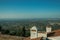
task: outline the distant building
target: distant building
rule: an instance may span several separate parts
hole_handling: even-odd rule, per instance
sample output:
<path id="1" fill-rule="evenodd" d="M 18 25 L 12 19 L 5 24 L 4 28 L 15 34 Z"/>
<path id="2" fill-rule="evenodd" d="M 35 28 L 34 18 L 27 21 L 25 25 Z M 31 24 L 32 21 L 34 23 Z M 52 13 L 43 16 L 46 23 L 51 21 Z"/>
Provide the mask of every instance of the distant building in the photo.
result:
<path id="1" fill-rule="evenodd" d="M 37 30 L 39 29 L 35 26 L 33 26 L 30 30 L 30 35 L 31 33 L 30 38 L 31 39 L 36 39 L 39 38 L 37 39 L 41 38 L 40 39 L 41 40 L 42 37 L 42 39 L 47 40 L 47 39 L 50 40 L 60 40 L 60 30 L 54 31 L 52 31 L 52 29 L 51 25 L 47 25 L 46 28 L 46 32 L 42 32 Z"/>

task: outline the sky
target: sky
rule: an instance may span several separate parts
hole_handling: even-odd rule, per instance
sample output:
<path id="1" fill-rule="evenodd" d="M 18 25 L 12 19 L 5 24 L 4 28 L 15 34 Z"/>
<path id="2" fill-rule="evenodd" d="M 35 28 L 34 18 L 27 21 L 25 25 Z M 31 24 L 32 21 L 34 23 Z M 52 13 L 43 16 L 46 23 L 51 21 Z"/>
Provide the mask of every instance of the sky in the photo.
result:
<path id="1" fill-rule="evenodd" d="M 60 0 L 0 0 L 0 18 L 4 18 L 2 19 L 7 18 L 60 18 Z"/>

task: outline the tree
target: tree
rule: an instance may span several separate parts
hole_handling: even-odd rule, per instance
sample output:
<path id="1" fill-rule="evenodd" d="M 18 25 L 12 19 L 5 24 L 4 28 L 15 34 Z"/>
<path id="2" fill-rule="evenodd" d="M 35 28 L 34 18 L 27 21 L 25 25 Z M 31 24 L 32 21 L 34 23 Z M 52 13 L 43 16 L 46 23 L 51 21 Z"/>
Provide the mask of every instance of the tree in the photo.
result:
<path id="1" fill-rule="evenodd" d="M 4 34 L 9 34 L 10 31 L 8 30 L 2 29 L 1 33 Z"/>
<path id="2" fill-rule="evenodd" d="M 30 30 L 26 30 L 25 35 L 25 37 L 29 37 L 30 35 Z"/>
<path id="3" fill-rule="evenodd" d="M 11 35 L 16 35 L 16 31 L 12 31 L 8 34 Z"/>
<path id="4" fill-rule="evenodd" d="M 25 37 L 25 25 L 22 29 L 22 36 Z"/>
<path id="5" fill-rule="evenodd" d="M 0 32 L 2 30 L 2 26 L 0 26 Z"/>
<path id="6" fill-rule="evenodd" d="M 5 33 L 8 34 L 9 34 L 10 31 L 9 30 L 5 30 Z"/>

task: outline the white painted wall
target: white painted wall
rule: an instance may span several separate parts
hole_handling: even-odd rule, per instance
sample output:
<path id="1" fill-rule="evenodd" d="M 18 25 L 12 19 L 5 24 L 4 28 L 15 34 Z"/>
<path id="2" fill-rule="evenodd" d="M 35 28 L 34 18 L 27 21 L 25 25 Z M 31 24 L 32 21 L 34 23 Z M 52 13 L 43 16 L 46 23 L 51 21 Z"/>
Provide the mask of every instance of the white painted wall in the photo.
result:
<path id="1" fill-rule="evenodd" d="M 48 39 L 53 40 L 60 40 L 60 36 L 56 36 L 58 37 L 48 37 Z"/>
<path id="2" fill-rule="evenodd" d="M 52 28 L 50 27 L 46 27 L 46 31 L 47 33 L 52 31 Z"/>
<path id="3" fill-rule="evenodd" d="M 38 37 L 47 37 L 47 34 L 45 33 L 38 33 Z"/>

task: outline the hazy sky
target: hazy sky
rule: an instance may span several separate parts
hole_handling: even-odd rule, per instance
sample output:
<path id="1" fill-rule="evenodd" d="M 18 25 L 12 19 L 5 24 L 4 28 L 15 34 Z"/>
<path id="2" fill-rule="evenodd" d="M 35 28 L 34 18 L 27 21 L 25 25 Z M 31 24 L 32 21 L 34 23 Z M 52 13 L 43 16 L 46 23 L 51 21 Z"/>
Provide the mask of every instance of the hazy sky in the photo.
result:
<path id="1" fill-rule="evenodd" d="M 0 0 L 0 18 L 60 18 L 60 1 L 58 0 L 47 0 L 49 1 L 45 0 Z"/>

